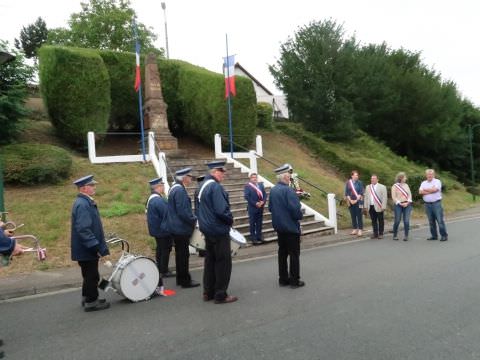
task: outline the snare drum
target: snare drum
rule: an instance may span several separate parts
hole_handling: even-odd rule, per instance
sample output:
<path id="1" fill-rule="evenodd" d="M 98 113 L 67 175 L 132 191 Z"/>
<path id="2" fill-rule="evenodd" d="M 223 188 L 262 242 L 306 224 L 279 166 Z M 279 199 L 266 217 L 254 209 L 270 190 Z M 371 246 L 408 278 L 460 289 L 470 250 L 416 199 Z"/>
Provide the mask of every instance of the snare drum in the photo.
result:
<path id="1" fill-rule="evenodd" d="M 111 281 L 112 287 L 121 295 L 134 302 L 148 299 L 153 293 L 158 285 L 159 277 L 159 271 L 154 261 L 144 256 L 138 256 L 126 253 L 118 261 L 113 271 Z"/>
<path id="2" fill-rule="evenodd" d="M 204 235 L 201 232 L 197 226 L 194 230 L 190 239 L 190 245 L 195 248 L 199 250 L 206 250 L 206 246 L 205 239 Z"/>
<path id="3" fill-rule="evenodd" d="M 248 243 L 247 242 L 244 236 L 237 230 L 231 227 L 230 231 L 231 249 L 231 256 L 234 257 L 237 253 L 239 248 L 246 245 Z"/>

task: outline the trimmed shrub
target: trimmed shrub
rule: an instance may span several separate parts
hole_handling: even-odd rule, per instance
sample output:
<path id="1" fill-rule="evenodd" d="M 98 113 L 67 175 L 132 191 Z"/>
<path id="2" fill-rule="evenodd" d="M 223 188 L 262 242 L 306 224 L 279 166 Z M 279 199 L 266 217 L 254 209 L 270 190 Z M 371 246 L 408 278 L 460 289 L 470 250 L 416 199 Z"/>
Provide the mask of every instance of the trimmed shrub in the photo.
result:
<path id="1" fill-rule="evenodd" d="M 65 150 L 55 146 L 44 144 L 29 144 L 14 144 L 5 146 L 0 149 L 0 153 L 4 166 L 4 179 L 6 183 L 23 184 L 27 185 L 47 183 L 52 184 L 58 183 L 68 177 L 70 173 L 72 165 L 72 159 L 69 153 Z"/>
<path id="2" fill-rule="evenodd" d="M 264 102 L 259 102 L 257 105 L 257 116 L 258 122 L 257 126 L 261 128 L 270 129 L 274 128 L 273 127 L 273 108 L 271 104 Z"/>
<path id="3" fill-rule="evenodd" d="M 83 145 L 87 143 L 87 131 L 103 132 L 107 130 L 111 104 L 110 97 L 110 82 L 108 72 L 100 55 L 95 50 L 50 46 L 44 46 L 39 50 L 40 70 L 40 82 L 41 92 L 51 121 L 59 135 L 68 142 L 75 145 Z"/>
<path id="4" fill-rule="evenodd" d="M 214 133 L 228 134 L 228 115 L 227 102 L 225 98 L 224 79 L 223 74 L 218 74 L 182 61 L 174 60 L 158 60 L 164 98 L 168 105 L 167 113 L 170 121 L 177 123 L 177 128 L 183 131 L 198 137 L 207 144 L 213 144 Z M 234 138 L 234 142 L 243 147 L 250 145 L 253 139 L 256 126 L 256 98 L 252 82 L 248 78 L 236 77 L 237 96 L 232 98 L 232 119 Z"/>
<path id="5" fill-rule="evenodd" d="M 109 124 L 109 128 L 115 130 L 137 130 L 140 128 L 138 104 L 138 96 L 134 89 L 135 73 L 135 53 L 108 51 L 110 50 L 101 50 L 99 53 L 107 69 L 110 80 L 110 92 L 111 104 Z M 143 78 L 145 73 L 144 68 L 144 61 L 141 62 L 142 86 L 144 85 Z"/>

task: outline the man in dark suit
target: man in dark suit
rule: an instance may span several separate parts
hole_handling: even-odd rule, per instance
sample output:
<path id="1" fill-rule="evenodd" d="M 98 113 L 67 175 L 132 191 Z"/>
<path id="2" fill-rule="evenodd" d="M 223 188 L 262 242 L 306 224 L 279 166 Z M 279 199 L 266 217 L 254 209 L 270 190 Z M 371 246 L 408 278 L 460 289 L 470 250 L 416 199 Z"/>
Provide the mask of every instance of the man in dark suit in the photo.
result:
<path id="1" fill-rule="evenodd" d="M 105 240 L 103 228 L 97 206 L 92 196 L 95 195 L 96 187 L 97 182 L 93 179 L 93 175 L 89 175 L 79 179 L 74 182 L 78 189 L 78 194 L 72 208 L 71 229 L 71 257 L 73 261 L 78 261 L 82 274 L 83 279 L 82 292 L 82 305 L 86 312 L 101 310 L 109 308 L 110 304 L 103 299 L 98 299 L 98 285 L 100 278 L 98 267 L 99 258 L 109 255 L 109 250 Z"/>
<path id="2" fill-rule="evenodd" d="M 249 219 L 250 231 L 250 239 L 255 246 L 263 243 L 262 239 L 262 235 L 263 213 L 267 197 L 266 191 L 262 182 L 258 183 L 258 177 L 256 173 L 250 173 L 250 181 L 244 186 L 244 197 L 247 202 L 247 207 Z"/>

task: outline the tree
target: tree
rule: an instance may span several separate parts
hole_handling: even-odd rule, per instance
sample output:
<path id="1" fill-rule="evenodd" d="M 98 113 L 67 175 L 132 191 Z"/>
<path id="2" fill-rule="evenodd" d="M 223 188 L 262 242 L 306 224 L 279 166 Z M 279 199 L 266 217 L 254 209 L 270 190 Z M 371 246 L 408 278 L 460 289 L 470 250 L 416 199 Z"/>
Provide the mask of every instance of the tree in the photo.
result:
<path id="1" fill-rule="evenodd" d="M 116 51 L 128 51 L 130 52 L 134 50 L 134 36 L 132 26 L 132 19 L 136 17 L 136 13 L 130 6 L 130 0 L 89 0 L 89 3 L 81 3 L 82 11 L 78 13 L 73 13 L 68 22 L 70 28 L 57 28 L 49 30 L 48 39 L 49 44 L 101 49 L 108 49 Z M 164 53 L 161 50 L 155 49 L 153 43 L 156 39 L 156 35 L 151 30 L 141 23 L 137 23 L 138 35 L 138 39 L 141 47 L 147 51 L 153 51 L 160 54 Z"/>
<path id="2" fill-rule="evenodd" d="M 19 120 L 24 117 L 29 113 L 24 104 L 27 95 L 26 86 L 27 82 L 32 78 L 33 72 L 33 68 L 25 64 L 24 57 L 22 54 L 9 49 L 7 42 L 0 40 L 0 50 L 16 55 L 16 59 L 0 66 L 0 144 L 5 144 L 11 142 L 18 134 L 20 130 L 20 125 Z"/>
<path id="3" fill-rule="evenodd" d="M 331 19 L 321 22 L 313 22 L 297 31 L 294 38 L 288 39 L 281 47 L 281 56 L 276 65 L 270 66 L 270 71 L 274 77 L 276 85 L 286 93 L 289 110 L 293 113 L 294 117 L 304 123 L 307 129 L 318 132 L 327 139 L 339 139 L 351 137 L 355 130 L 353 107 L 348 98 L 351 87 L 351 58 L 357 46 L 354 38 L 344 40 L 344 28 Z"/>
<path id="4" fill-rule="evenodd" d="M 34 58 L 36 63 L 37 55 L 37 51 L 41 46 L 41 45 L 47 41 L 48 33 L 45 21 L 39 16 L 35 23 L 31 24 L 26 27 L 22 27 L 20 34 L 20 40 L 15 39 L 14 43 L 16 48 L 24 52 L 26 58 Z"/>

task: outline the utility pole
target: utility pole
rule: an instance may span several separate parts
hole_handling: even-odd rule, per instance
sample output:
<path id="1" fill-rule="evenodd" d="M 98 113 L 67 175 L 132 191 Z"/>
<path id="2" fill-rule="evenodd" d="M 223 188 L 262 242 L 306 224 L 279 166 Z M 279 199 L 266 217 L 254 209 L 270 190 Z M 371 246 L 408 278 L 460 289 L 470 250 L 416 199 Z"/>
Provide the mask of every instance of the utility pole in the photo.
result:
<path id="1" fill-rule="evenodd" d="M 168 36 L 167 22 L 166 11 L 166 6 L 165 2 L 161 2 L 161 6 L 163 10 L 164 14 L 164 18 L 165 34 L 166 53 L 166 58 L 169 59 L 169 55 Z"/>

